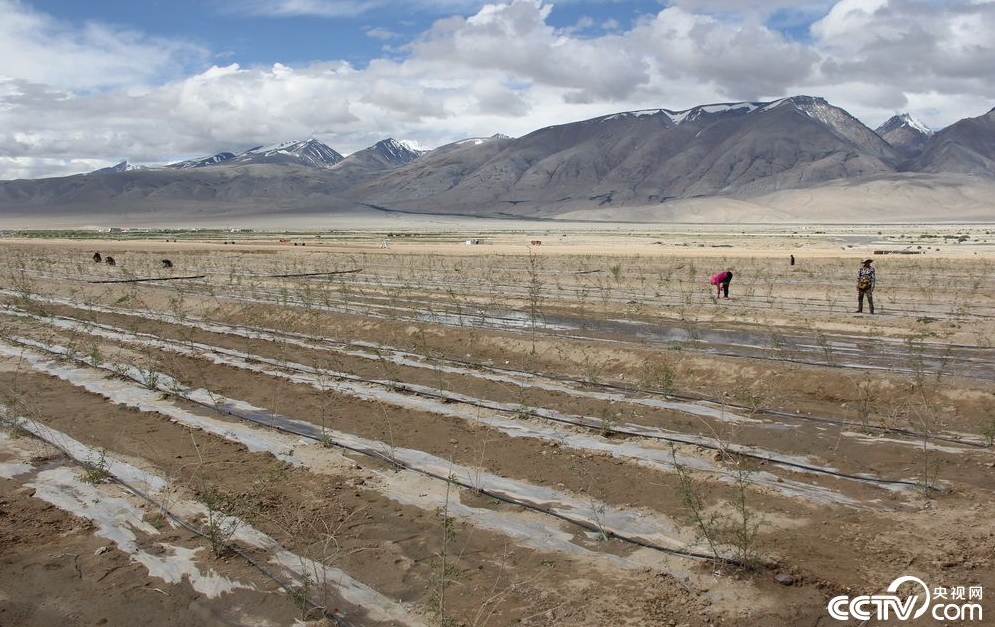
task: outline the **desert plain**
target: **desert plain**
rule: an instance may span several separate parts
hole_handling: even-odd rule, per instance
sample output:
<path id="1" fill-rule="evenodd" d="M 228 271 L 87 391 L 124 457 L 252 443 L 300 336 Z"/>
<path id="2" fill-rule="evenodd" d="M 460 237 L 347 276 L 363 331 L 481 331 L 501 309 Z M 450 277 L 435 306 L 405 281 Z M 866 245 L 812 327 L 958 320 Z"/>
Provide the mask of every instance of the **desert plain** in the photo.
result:
<path id="1" fill-rule="evenodd" d="M 995 226 L 986 224 L 790 225 L 620 225 L 396 223 L 374 229 L 6 232 L 0 244 L 0 625 L 364 625 L 558 626 L 853 625 L 908 624 L 895 617 L 830 616 L 832 599 L 877 594 L 905 575 L 925 583 L 931 599 L 908 583 L 895 592 L 926 612 L 911 624 L 988 624 L 995 619 Z M 868 257 L 876 268 L 875 313 L 856 314 L 856 269 Z M 718 298 L 707 277 L 724 268 L 734 272 L 729 300 Z"/>

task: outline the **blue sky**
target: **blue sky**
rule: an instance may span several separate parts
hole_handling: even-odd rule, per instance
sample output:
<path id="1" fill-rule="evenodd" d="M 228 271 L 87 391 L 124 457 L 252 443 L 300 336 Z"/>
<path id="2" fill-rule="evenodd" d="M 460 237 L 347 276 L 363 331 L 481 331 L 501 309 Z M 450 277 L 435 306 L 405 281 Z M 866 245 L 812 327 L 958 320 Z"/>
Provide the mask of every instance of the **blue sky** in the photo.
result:
<path id="1" fill-rule="evenodd" d="M 217 63 L 237 62 L 241 65 L 272 64 L 300 65 L 332 58 L 345 60 L 362 67 L 371 59 L 386 55 L 429 28 L 434 20 L 457 14 L 469 15 L 486 3 L 455 0 L 448 2 L 366 2 L 359 1 L 341 2 L 301 2 L 214 0 L 87 0 L 83 1 L 43 0 L 26 4 L 80 27 L 87 22 L 95 21 L 178 40 L 184 39 L 204 47 Z M 580 2 L 557 3 L 547 22 L 553 27 L 576 29 L 581 22 L 589 19 L 592 25 L 581 29 L 597 34 L 607 21 L 618 21 L 619 27 L 628 26 L 641 16 L 653 16 L 663 7 L 657 0 L 628 0 Z"/>
<path id="2" fill-rule="evenodd" d="M 470 137 L 501 134 L 519 136 L 545 126 L 628 110 L 662 108 L 679 110 L 706 103 L 770 99 L 801 94 L 824 97 L 873 128 L 895 113 L 909 112 L 934 129 L 988 112 L 995 104 L 995 0 L 672 0 L 564 0 L 560 2 L 445 0 L 0 0 L 0 179 L 56 176 L 88 171 L 125 160 L 149 165 L 314 136 L 346 155 L 390 136 L 427 148 Z"/>

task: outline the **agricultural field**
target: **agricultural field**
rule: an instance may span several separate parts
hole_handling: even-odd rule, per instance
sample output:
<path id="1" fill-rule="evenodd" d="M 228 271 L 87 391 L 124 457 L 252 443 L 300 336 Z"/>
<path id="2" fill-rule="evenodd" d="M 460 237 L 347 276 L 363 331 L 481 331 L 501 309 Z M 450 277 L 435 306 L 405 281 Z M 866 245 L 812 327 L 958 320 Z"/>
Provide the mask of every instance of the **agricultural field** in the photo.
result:
<path id="1" fill-rule="evenodd" d="M 874 232 L 691 233 L 504 233 L 419 235 L 369 234 L 82 239 L 38 237 L 0 240 L 0 625 L 153 625 L 641 626 L 905 624 L 894 618 L 830 617 L 831 599 L 881 593 L 903 575 L 927 584 L 932 612 L 914 624 L 987 624 L 995 615 L 995 252 L 981 231 L 915 239 L 895 236 Z M 856 313 L 856 270 L 864 257 L 872 257 L 878 274 L 874 315 Z M 730 300 L 717 298 L 709 274 L 732 268 Z"/>

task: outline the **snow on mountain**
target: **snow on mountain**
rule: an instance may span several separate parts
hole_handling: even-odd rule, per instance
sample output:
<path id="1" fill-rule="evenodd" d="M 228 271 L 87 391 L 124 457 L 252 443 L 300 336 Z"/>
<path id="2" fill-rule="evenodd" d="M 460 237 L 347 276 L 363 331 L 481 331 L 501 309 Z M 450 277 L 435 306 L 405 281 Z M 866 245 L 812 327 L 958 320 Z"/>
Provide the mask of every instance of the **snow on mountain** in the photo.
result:
<path id="1" fill-rule="evenodd" d="M 501 134 L 496 134 L 489 137 L 482 137 L 468 138 L 454 142 L 450 145 L 454 146 L 475 145 L 479 145 L 498 139 L 510 139 L 509 136 Z"/>
<path id="2" fill-rule="evenodd" d="M 425 151 L 413 149 L 407 144 L 391 138 L 379 142 L 372 147 L 383 157 L 386 162 L 397 165 L 406 163 L 422 155 Z"/>
<path id="3" fill-rule="evenodd" d="M 995 179 L 995 108 L 986 114 L 973 118 L 962 119 L 930 136 L 919 154 L 906 166 L 910 170 L 929 173 L 954 172 L 987 178 Z"/>
<path id="4" fill-rule="evenodd" d="M 304 141 L 293 141 L 252 148 L 230 160 L 234 164 L 253 164 L 268 163 L 283 164 L 298 163 L 318 167 L 329 167 L 343 160 L 343 156 L 323 143 L 314 139 Z"/>
<path id="5" fill-rule="evenodd" d="M 773 103 L 766 108 L 790 104 L 803 113 L 829 127 L 845 139 L 854 143 L 870 153 L 878 157 L 889 157 L 893 155 L 893 151 L 887 142 L 845 110 L 829 104 L 824 98 L 807 96 L 793 96 Z"/>
<path id="6" fill-rule="evenodd" d="M 640 206 L 658 204 L 671 199 L 724 195 L 746 196 L 844 178 L 890 173 L 899 156 L 882 138 L 844 111 L 819 98 L 801 96 L 770 102 L 739 102 L 706 104 L 682 111 L 651 109 L 625 112 L 545 127 L 513 140 L 461 146 L 447 151 L 437 149 L 411 166 L 387 172 L 376 179 L 350 189 L 343 196 L 379 206 L 392 206 L 410 210 L 474 211 L 479 206 L 502 206 L 505 211 L 551 213 L 566 207 L 597 203 L 601 206 Z"/>
<path id="7" fill-rule="evenodd" d="M 894 116 L 876 129 L 876 133 L 883 136 L 902 127 L 906 127 L 927 137 L 933 135 L 935 132 L 909 113 L 903 113 Z"/>
<path id="8" fill-rule="evenodd" d="M 427 152 L 432 149 L 427 149 L 423 147 L 417 141 L 411 140 L 395 140 L 399 144 L 405 149 L 412 152 L 423 154 Z"/>
<path id="9" fill-rule="evenodd" d="M 675 200 L 719 196 L 736 199 L 871 180 L 915 180 L 918 173 L 935 177 L 970 175 L 989 187 L 995 184 L 995 111 L 959 122 L 935 134 L 909 114 L 898 115 L 875 132 L 843 110 L 818 97 L 798 96 L 766 102 L 707 103 L 681 111 L 654 109 L 631 111 L 544 128 L 515 139 L 503 136 L 467 138 L 424 152 L 407 142 L 388 139 L 344 157 L 316 139 L 259 146 L 238 154 L 222 153 L 144 172 L 125 161 L 103 170 L 104 174 L 0 183 L 0 209 L 30 213 L 42 205 L 59 211 L 130 210 L 147 199 L 146 208 L 229 212 L 236 202 L 247 210 L 270 211 L 277 204 L 288 211 L 364 206 L 409 212 L 458 213 L 467 215 L 549 217 L 582 210 L 662 206 Z"/>
<path id="10" fill-rule="evenodd" d="M 698 121 L 707 115 L 714 115 L 735 112 L 749 113 L 761 107 L 763 103 L 745 102 L 739 102 L 737 103 L 723 103 L 697 106 L 687 110 L 678 112 L 672 112 L 664 110 L 670 117 L 673 122 L 678 125 L 688 122 Z"/>
<path id="11" fill-rule="evenodd" d="M 823 98 L 800 95 L 767 102 L 754 102 L 748 101 L 725 103 L 702 104 L 685 110 L 677 111 L 666 109 L 650 109 L 619 113 L 588 120 L 588 124 L 592 123 L 630 119 L 637 119 L 652 116 L 664 116 L 675 126 L 679 126 L 746 115 L 770 113 L 789 107 L 817 121 L 848 141 L 853 142 L 877 157 L 887 158 L 892 150 L 884 140 L 843 109 L 831 105 Z"/>
<path id="12" fill-rule="evenodd" d="M 761 107 L 764 103 L 742 102 L 734 103 L 721 103 L 696 106 L 686 110 L 676 111 L 662 108 L 638 110 L 613 114 L 590 120 L 590 122 L 601 122 L 617 120 L 628 118 L 641 118 L 659 115 L 665 116 L 675 125 L 680 125 L 684 123 L 697 121 L 708 115 L 714 115 L 732 112 L 740 112 L 747 113 Z"/>
<path id="13" fill-rule="evenodd" d="M 928 136 L 933 134 L 933 131 L 929 128 L 926 125 L 910 114 L 906 113 L 901 116 L 910 127 L 919 131 Z"/>
<path id="14" fill-rule="evenodd" d="M 166 168 L 177 169 L 185 169 L 212 166 L 226 162 L 234 158 L 236 155 L 230 152 L 222 152 L 211 156 L 192 159 L 180 162 L 169 164 Z"/>
<path id="15" fill-rule="evenodd" d="M 110 173 L 135 171 L 142 170 L 146 170 L 151 168 L 140 165 L 128 163 L 127 159 L 114 165 L 96 170 L 96 172 Z"/>
<path id="16" fill-rule="evenodd" d="M 910 114 L 904 113 L 892 117 L 874 131 L 904 157 L 908 159 L 915 158 L 921 155 L 929 139 L 934 135 L 933 131 Z"/>
<path id="17" fill-rule="evenodd" d="M 353 153 L 327 169 L 331 173 L 335 173 L 335 180 L 331 185 L 336 189 L 345 189 L 354 184 L 410 163 L 421 157 L 426 152 L 411 148 L 408 144 L 390 138 L 379 142 L 375 145 Z"/>

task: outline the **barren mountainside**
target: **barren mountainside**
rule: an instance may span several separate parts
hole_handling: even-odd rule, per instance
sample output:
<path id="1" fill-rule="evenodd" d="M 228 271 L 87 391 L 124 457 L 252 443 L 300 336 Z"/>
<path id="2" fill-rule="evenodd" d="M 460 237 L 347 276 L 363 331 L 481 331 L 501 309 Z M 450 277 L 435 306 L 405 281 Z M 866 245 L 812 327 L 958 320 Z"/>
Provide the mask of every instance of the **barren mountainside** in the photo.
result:
<path id="1" fill-rule="evenodd" d="M 550 218 L 576 211 L 649 208 L 680 200 L 716 197 L 747 199 L 793 190 L 815 189 L 838 182 L 858 183 L 895 175 L 972 175 L 990 183 L 995 177 L 995 112 L 960 121 L 935 134 L 907 115 L 893 117 L 875 132 L 842 109 L 820 98 L 800 96 L 769 102 L 720 103 L 679 111 L 661 109 L 627 112 L 543 128 L 516 139 L 500 136 L 459 142 L 428 151 L 416 151 L 392 138 L 345 157 L 316 139 L 255 148 L 237 155 L 227 151 L 158 168 L 140 168 L 127 163 L 87 174 L 59 178 L 0 182 L 0 214 L 13 215 L 164 213 L 182 210 L 183 215 L 333 214 L 337 212 L 365 210 L 500 217 Z"/>
<path id="2" fill-rule="evenodd" d="M 886 141 L 889 145 L 905 158 L 911 159 L 920 155 L 934 132 L 909 114 L 900 114 L 891 118 L 875 130 L 876 134 Z"/>
<path id="3" fill-rule="evenodd" d="M 978 117 L 961 120 L 935 134 L 926 145 L 922 152 L 909 168 L 911 171 L 932 173 L 949 172 L 968 174 L 989 178 L 995 178 L 995 108 L 986 114 Z"/>

